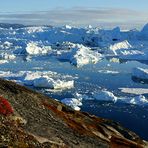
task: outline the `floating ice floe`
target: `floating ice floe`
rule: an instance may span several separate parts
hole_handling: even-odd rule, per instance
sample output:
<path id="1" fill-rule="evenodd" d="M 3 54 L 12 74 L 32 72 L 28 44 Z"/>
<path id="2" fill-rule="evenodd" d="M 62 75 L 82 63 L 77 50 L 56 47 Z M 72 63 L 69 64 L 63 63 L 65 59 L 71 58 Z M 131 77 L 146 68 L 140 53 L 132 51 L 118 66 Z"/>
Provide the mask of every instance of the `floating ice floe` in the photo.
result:
<path id="1" fill-rule="evenodd" d="M 132 48 L 132 44 L 131 46 L 130 44 L 126 39 L 125 41 L 119 42 L 112 45 L 110 45 L 109 49 L 114 51 L 122 49 L 128 49 Z"/>
<path id="2" fill-rule="evenodd" d="M 6 51 L 8 52 L 5 51 L 3 52 L 1 52 L 0 57 L 0 59 L 7 60 L 13 60 L 17 57 L 15 55 L 10 52 Z"/>
<path id="3" fill-rule="evenodd" d="M 0 44 L 0 51 L 2 49 L 6 50 L 11 48 L 13 45 L 13 44 L 7 41 L 6 41 L 3 43 L 0 42 L 1 46 Z"/>
<path id="4" fill-rule="evenodd" d="M 27 27 L 26 29 L 27 33 L 31 34 L 32 33 L 44 32 L 45 27 Z"/>
<path id="5" fill-rule="evenodd" d="M 132 72 L 132 76 L 140 79 L 147 80 L 148 80 L 148 69 L 146 69 L 138 67 L 139 68 L 134 68 Z"/>
<path id="6" fill-rule="evenodd" d="M 119 71 L 109 70 L 100 70 L 97 72 L 107 74 L 119 74 L 120 72 Z"/>
<path id="7" fill-rule="evenodd" d="M 47 46 L 39 47 L 37 43 L 33 42 L 31 42 L 27 44 L 26 51 L 28 54 L 33 55 L 47 54 L 49 53 L 47 52 L 50 52 L 52 50 L 50 46 Z"/>
<path id="8" fill-rule="evenodd" d="M 148 94 L 148 89 L 144 88 L 118 88 L 122 91 L 121 92 L 132 94 L 142 95 L 143 94 Z"/>
<path id="9" fill-rule="evenodd" d="M 75 48 L 70 49 L 70 51 L 69 52 L 61 53 L 63 54 L 59 55 L 59 59 L 68 60 L 69 60 L 71 64 L 76 66 L 79 67 L 80 67 L 87 64 L 92 63 L 97 63 L 102 57 L 102 55 L 100 53 L 93 51 L 89 48 L 82 45 L 77 44 Z"/>
<path id="10" fill-rule="evenodd" d="M 118 98 L 111 92 L 107 91 L 99 91 L 101 92 L 97 92 L 93 93 L 93 97 L 95 100 L 102 101 L 111 101 L 116 102 Z"/>
<path id="11" fill-rule="evenodd" d="M 74 79 L 76 78 L 69 76 L 71 75 L 62 75 L 55 72 L 49 71 L 45 72 L 47 71 L 42 72 L 40 71 L 33 72 L 29 71 L 21 71 L 16 74 L 17 73 L 10 72 L 6 72 L 0 71 L 0 77 L 10 80 L 15 81 L 27 86 L 32 86 L 40 88 L 58 89 L 62 90 L 65 89 L 69 89 L 74 87 Z"/>
<path id="12" fill-rule="evenodd" d="M 140 96 L 136 96 L 132 98 L 128 98 L 123 100 L 125 102 L 130 104 L 141 105 L 147 106 L 148 104 L 148 99 L 146 99 L 146 97 L 142 95 L 138 95 Z"/>
<path id="13" fill-rule="evenodd" d="M 55 89 L 67 89 L 65 88 L 69 89 L 74 87 L 74 81 L 73 80 L 69 81 L 59 80 L 55 80 L 51 78 L 47 77 L 43 76 L 45 77 L 41 77 L 34 80 L 33 83 L 34 87 L 46 88 Z"/>
<path id="14" fill-rule="evenodd" d="M 8 63 L 8 60 L 0 60 L 0 64 L 3 64 Z"/>
<path id="15" fill-rule="evenodd" d="M 109 46 L 109 49 L 107 49 L 106 48 L 105 53 L 115 55 L 119 55 L 117 56 L 122 55 L 132 54 L 131 51 L 132 47 L 133 48 L 131 44 L 126 40 L 124 41 L 115 43 Z"/>
<path id="16" fill-rule="evenodd" d="M 61 102 L 71 107 L 75 110 L 79 111 L 81 109 L 80 106 L 82 106 L 82 101 L 86 96 L 85 94 L 83 97 L 83 95 L 76 93 L 74 96 L 74 98 L 65 98 L 61 100 Z"/>
<path id="17" fill-rule="evenodd" d="M 42 88 L 59 89 L 69 89 L 74 87 L 74 81 L 69 75 L 65 75 L 65 76 L 59 74 L 55 72 L 47 71 L 49 72 L 26 72 L 24 75 L 23 81 L 25 85 L 31 85 L 35 87 Z"/>
<path id="18" fill-rule="evenodd" d="M 79 111 L 80 109 L 81 108 L 78 106 L 82 106 L 82 104 L 81 100 L 74 98 L 66 98 L 62 100 L 61 101 L 61 102 L 71 107 L 75 110 Z"/>

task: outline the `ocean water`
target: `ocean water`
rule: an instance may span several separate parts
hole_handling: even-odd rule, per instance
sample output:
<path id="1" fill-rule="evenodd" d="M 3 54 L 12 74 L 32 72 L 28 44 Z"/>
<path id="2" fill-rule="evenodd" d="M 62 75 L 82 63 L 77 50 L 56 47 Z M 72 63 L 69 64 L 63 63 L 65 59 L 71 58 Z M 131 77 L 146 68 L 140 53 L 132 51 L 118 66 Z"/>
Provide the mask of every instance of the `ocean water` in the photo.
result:
<path id="1" fill-rule="evenodd" d="M 57 60 L 55 57 L 43 56 L 38 57 L 33 57 L 28 61 L 28 57 L 20 56 L 14 60 L 4 64 L 0 64 L 0 70 L 2 71 L 9 72 L 7 71 L 13 72 L 17 74 L 20 71 L 53 71 L 59 73 L 63 75 L 69 75 L 75 78 L 74 88 L 60 91 L 54 91 L 42 88 L 38 89 L 31 87 L 31 88 L 43 93 L 58 100 L 61 100 L 65 98 L 73 98 L 75 93 L 84 94 L 90 96 L 93 92 L 97 92 L 100 90 L 105 89 L 109 91 L 114 93 L 117 97 L 131 97 L 136 95 L 134 94 L 130 94 L 121 92 L 120 88 L 148 88 L 148 84 L 140 81 L 133 80 L 131 74 L 133 68 L 137 67 L 148 68 L 147 62 L 144 63 L 140 61 L 122 61 L 118 59 L 109 58 L 105 58 L 96 64 L 89 64 L 80 68 L 71 65 L 69 62 Z M 148 110 L 147 106 L 143 106 L 128 104 L 121 102 L 116 103 L 92 100 L 83 100 L 83 105 L 81 106 L 81 110 L 97 116 L 106 118 L 117 121 L 127 128 L 135 132 L 148 141 Z M 148 98 L 148 93 L 144 95 Z"/>
<path id="2" fill-rule="evenodd" d="M 137 94 L 126 93 L 122 92 L 120 88 L 136 88 L 148 90 L 148 82 L 142 80 L 133 78 L 132 75 L 133 68 L 139 67 L 148 69 L 148 53 L 147 51 L 148 43 L 143 36 L 143 32 L 138 32 L 135 30 L 123 32 L 119 29 L 107 30 L 101 30 L 98 28 L 91 29 L 87 28 L 68 28 L 64 27 L 58 28 L 45 26 L 27 27 L 20 25 L 1 24 L 0 27 L 0 77 L 5 79 L 12 80 L 22 85 L 24 85 L 60 101 L 66 98 L 74 98 L 77 93 L 91 98 L 92 94 L 104 90 L 106 90 L 113 93 L 117 98 L 132 98 L 138 95 Z M 136 105 L 132 104 L 128 104 L 122 101 L 113 102 L 111 101 L 104 101 L 83 99 L 82 102 L 81 110 L 97 116 L 107 118 L 118 122 L 127 128 L 134 131 L 143 138 L 148 140 L 148 104 L 147 106 L 139 104 Z M 74 87 L 70 89 L 58 90 L 43 88 L 36 88 L 31 85 L 26 84 L 24 79 L 28 72 L 39 72 L 40 76 L 45 72 L 51 72 L 51 78 L 63 79 L 66 81 L 70 79 L 74 80 Z M 59 60 L 58 55 L 69 51 L 74 46 L 76 49 L 72 51 L 70 56 L 69 61 Z M 81 67 L 73 66 L 71 59 L 78 61 L 80 56 L 80 65 L 85 64 Z M 132 59 L 143 59 L 143 61 L 129 60 L 122 60 L 118 58 L 121 57 Z M 91 61 L 99 61 L 95 64 L 87 64 Z M 148 91 L 144 95 L 147 100 L 148 98 Z M 114 50 L 109 50 L 111 46 Z M 101 55 L 98 59 L 96 55 Z M 91 47 L 92 48 L 85 47 L 83 45 Z M 117 48 L 117 52 L 113 51 Z M 98 54 L 99 51 L 102 54 Z M 101 60 L 97 60 L 101 58 Z M 110 56 L 115 55 L 117 56 Z"/>

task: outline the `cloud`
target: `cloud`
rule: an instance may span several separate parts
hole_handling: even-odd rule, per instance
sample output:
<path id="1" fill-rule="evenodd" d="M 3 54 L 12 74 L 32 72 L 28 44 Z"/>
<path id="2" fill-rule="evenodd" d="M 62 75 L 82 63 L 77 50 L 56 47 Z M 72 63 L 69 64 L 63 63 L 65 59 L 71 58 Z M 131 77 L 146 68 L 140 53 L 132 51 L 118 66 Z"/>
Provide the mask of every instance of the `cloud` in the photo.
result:
<path id="1" fill-rule="evenodd" d="M 0 21 L 7 22 L 19 23 L 28 24 L 35 24 L 39 25 L 43 24 L 54 25 L 61 25 L 70 24 L 76 26 L 82 26 L 90 24 L 95 26 L 102 25 L 110 26 L 119 25 L 138 25 L 145 23 L 148 19 L 148 12 L 137 11 L 133 10 L 126 9 L 106 8 L 90 8 L 76 7 L 70 9 L 58 8 L 51 10 L 47 11 L 29 12 L 9 13 L 0 13 Z"/>

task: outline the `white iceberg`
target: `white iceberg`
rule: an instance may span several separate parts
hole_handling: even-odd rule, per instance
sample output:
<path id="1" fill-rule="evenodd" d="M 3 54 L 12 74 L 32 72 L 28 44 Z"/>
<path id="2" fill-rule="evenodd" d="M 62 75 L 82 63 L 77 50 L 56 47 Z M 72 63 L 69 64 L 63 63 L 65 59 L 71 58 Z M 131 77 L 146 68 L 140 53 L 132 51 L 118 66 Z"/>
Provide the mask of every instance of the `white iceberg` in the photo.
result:
<path id="1" fill-rule="evenodd" d="M 71 107 L 75 110 L 79 111 L 80 109 L 79 105 L 80 106 L 82 106 L 82 102 L 80 101 L 83 101 L 75 98 L 66 98 L 62 100 L 61 101 L 61 102 Z"/>
<path id="2" fill-rule="evenodd" d="M 9 53 L 1 53 L 0 56 L 1 59 L 8 60 L 13 60 L 17 57 L 13 54 Z"/>
<path id="3" fill-rule="evenodd" d="M 72 98 L 65 98 L 61 100 L 61 102 L 71 107 L 75 110 L 79 111 L 81 108 L 79 107 L 83 105 L 82 102 L 82 101 L 85 97 L 85 95 L 82 95 L 78 93 L 77 92 L 74 96 L 76 97 Z"/>
<path id="4" fill-rule="evenodd" d="M 144 105 L 148 105 L 148 101 L 145 97 L 145 96 L 140 95 L 138 96 L 137 96 L 130 100 L 130 103 L 133 104 Z"/>
<path id="5" fill-rule="evenodd" d="M 51 78 L 47 77 L 43 76 L 45 77 L 42 77 L 38 78 L 33 81 L 33 86 L 36 87 L 43 88 L 58 89 L 67 89 L 65 88 L 69 89 L 74 87 L 74 81 L 73 80 L 69 81 L 59 80 L 55 80 Z"/>
<path id="6" fill-rule="evenodd" d="M 61 53 L 63 54 L 59 55 L 59 59 L 69 60 L 71 64 L 76 66 L 79 67 L 80 67 L 87 64 L 92 63 L 97 63 L 102 57 L 102 55 L 100 53 L 93 51 L 89 48 L 82 45 L 76 44 L 78 45 L 74 48 L 72 48 L 69 52 Z"/>
<path id="7" fill-rule="evenodd" d="M 52 46 L 45 46 L 41 47 L 35 42 L 31 42 L 27 44 L 26 51 L 28 54 L 33 55 L 47 54 L 52 50 L 51 47 Z"/>
<path id="8" fill-rule="evenodd" d="M 132 48 L 132 44 L 131 46 L 130 44 L 126 39 L 125 41 L 119 42 L 114 44 L 110 46 L 110 50 L 114 50 L 115 51 L 121 49 L 128 49 Z"/>
<path id="9" fill-rule="evenodd" d="M 141 105 L 146 106 L 148 105 L 148 99 L 146 99 L 146 97 L 142 95 L 140 95 L 130 98 L 126 98 L 121 101 L 128 103 L 129 104 Z"/>
<path id="10" fill-rule="evenodd" d="M 14 44 L 8 41 L 6 41 L 3 43 L 2 44 L 0 40 L 0 49 L 5 49 L 3 50 L 10 49 L 13 45 Z"/>
<path id="11" fill-rule="evenodd" d="M 105 90 L 106 91 L 102 91 L 93 93 L 93 97 L 95 100 L 102 101 L 111 101 L 116 102 L 118 99 L 113 93 Z"/>
<path id="12" fill-rule="evenodd" d="M 110 53 L 115 55 L 122 54 L 123 51 L 126 51 L 132 48 L 132 45 L 126 40 L 121 42 L 115 43 L 112 45 L 110 45 L 109 50 L 106 51 L 106 53 Z"/>

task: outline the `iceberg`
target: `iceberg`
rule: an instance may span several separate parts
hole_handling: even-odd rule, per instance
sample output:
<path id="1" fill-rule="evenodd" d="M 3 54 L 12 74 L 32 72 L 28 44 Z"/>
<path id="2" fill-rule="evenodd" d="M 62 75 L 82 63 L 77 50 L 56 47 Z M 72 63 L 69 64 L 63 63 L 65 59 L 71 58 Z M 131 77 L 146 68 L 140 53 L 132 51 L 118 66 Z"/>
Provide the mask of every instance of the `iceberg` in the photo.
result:
<path id="1" fill-rule="evenodd" d="M 80 106 L 82 106 L 82 102 L 80 101 L 83 101 L 75 98 L 66 98 L 62 100 L 61 101 L 61 102 L 71 107 L 75 110 L 79 111 L 80 109 L 79 105 Z"/>
<path id="2" fill-rule="evenodd" d="M 144 97 L 146 96 L 140 95 L 138 96 L 136 96 L 130 99 L 126 99 L 125 102 L 130 104 L 141 105 L 147 106 L 148 104 L 148 100 Z"/>
<path id="3" fill-rule="evenodd" d="M 14 60 L 16 57 L 14 54 L 4 53 L 3 52 L 0 56 L 1 59 L 8 60 Z"/>
<path id="4" fill-rule="evenodd" d="M 74 81 L 73 80 L 69 81 L 59 80 L 55 80 L 51 78 L 47 77 L 43 76 L 45 77 L 42 77 L 38 78 L 33 81 L 33 85 L 34 87 L 43 88 L 58 89 L 69 89 L 74 87 Z"/>
<path id="5" fill-rule="evenodd" d="M 3 43 L 2 44 L 0 40 L 0 45 L 1 43 L 0 48 L 1 49 L 7 50 L 9 49 L 14 45 L 10 42 L 6 41 Z"/>
<path id="6" fill-rule="evenodd" d="M 144 105 L 148 105 L 148 101 L 144 96 L 140 95 L 138 96 L 137 96 L 130 100 L 130 103 L 133 104 Z"/>
<path id="7" fill-rule="evenodd" d="M 93 51 L 89 48 L 82 45 L 77 44 L 75 48 L 71 48 L 70 51 L 63 53 L 60 55 L 59 54 L 59 59 L 67 60 L 70 61 L 71 64 L 77 66 L 77 67 L 81 67 L 87 64 L 92 63 L 97 63 L 102 57 L 102 55 L 100 53 Z"/>
<path id="8" fill-rule="evenodd" d="M 115 96 L 113 96 L 115 95 L 111 92 L 104 90 L 106 91 L 102 91 L 94 93 L 93 92 L 93 97 L 95 100 L 102 101 L 111 101 L 115 102 L 119 99 Z"/>
<path id="9" fill-rule="evenodd" d="M 81 110 L 80 106 L 84 105 L 82 104 L 82 100 L 87 96 L 85 95 L 81 95 L 83 94 L 76 93 L 74 96 L 74 98 L 65 98 L 61 100 L 61 102 L 73 108 L 73 109 L 78 111 Z"/>
<path id="10" fill-rule="evenodd" d="M 128 49 L 132 48 L 132 44 L 131 46 L 130 44 L 126 39 L 125 41 L 119 42 L 112 45 L 111 45 L 109 49 L 112 50 L 117 51 L 115 50 L 124 49 Z"/>
<path id="11" fill-rule="evenodd" d="M 37 43 L 33 42 L 29 42 L 31 43 L 28 43 L 26 48 L 26 52 L 31 55 L 38 55 L 47 54 L 52 50 L 51 47 L 52 46 L 47 46 L 39 47 Z"/>
<path id="12" fill-rule="evenodd" d="M 126 51 L 131 49 L 132 47 L 132 46 L 126 39 L 125 41 L 119 42 L 112 45 L 110 45 L 109 50 L 106 50 L 106 53 L 110 53 L 115 55 L 119 55 L 124 53 L 122 52 L 126 52 Z"/>

